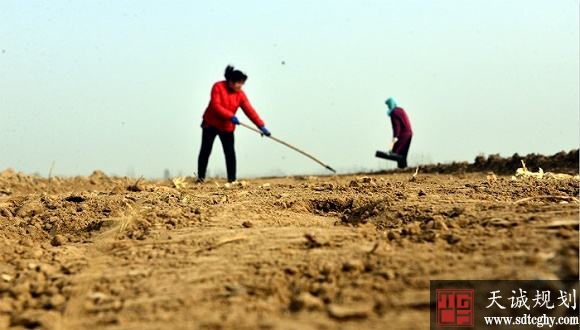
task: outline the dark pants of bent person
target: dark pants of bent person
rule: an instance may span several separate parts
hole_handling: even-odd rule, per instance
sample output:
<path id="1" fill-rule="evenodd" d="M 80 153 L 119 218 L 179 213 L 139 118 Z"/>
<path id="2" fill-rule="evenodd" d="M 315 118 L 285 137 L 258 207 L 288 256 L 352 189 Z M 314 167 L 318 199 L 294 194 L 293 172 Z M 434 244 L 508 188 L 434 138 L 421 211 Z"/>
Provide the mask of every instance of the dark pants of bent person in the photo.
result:
<path id="1" fill-rule="evenodd" d="M 411 142 L 412 136 L 401 136 L 394 145 L 392 151 L 392 152 L 397 154 L 401 156 L 401 159 L 397 161 L 398 165 L 398 168 L 406 168 L 407 166 L 407 157 Z"/>
<path id="2" fill-rule="evenodd" d="M 234 132 L 225 132 L 219 131 L 215 128 L 210 126 L 202 128 L 202 140 L 200 152 L 198 158 L 198 171 L 197 175 L 198 179 L 203 180 L 205 179 L 208 162 L 216 135 L 220 138 L 225 156 L 228 182 L 232 182 L 236 180 L 236 158 L 234 146 Z"/>

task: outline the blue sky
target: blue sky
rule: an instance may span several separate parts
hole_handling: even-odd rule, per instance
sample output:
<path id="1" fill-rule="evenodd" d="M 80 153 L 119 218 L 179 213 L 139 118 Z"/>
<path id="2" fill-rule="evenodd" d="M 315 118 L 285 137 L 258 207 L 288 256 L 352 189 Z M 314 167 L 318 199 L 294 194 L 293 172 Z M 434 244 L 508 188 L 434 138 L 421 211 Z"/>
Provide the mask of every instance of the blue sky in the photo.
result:
<path id="1" fill-rule="evenodd" d="M 0 0 L 0 170 L 10 167 L 23 172 L 47 175 L 53 161 L 55 175 L 87 175 L 97 168 L 109 174 L 160 177 L 167 168 L 173 176 L 195 174 L 201 134 L 199 126 L 212 83 L 222 79 L 225 66 L 231 63 L 250 76 L 244 88 L 252 103 L 275 136 L 308 151 L 341 172 L 390 168 L 395 165 L 374 157 L 375 150 L 386 149 L 392 134 L 383 100 L 392 95 L 409 114 L 415 133 L 409 157 L 411 165 L 428 162 L 471 161 L 479 154 L 552 153 L 579 147 L 579 0 L 540 0 L 282 1 L 224 1 L 216 2 L 172 1 L 22 1 Z M 325 173 L 324 168 L 298 154 L 241 127 L 236 132 L 239 177 Z M 226 171 L 220 144 L 216 141 L 209 168 L 210 175 L 224 175 Z"/>

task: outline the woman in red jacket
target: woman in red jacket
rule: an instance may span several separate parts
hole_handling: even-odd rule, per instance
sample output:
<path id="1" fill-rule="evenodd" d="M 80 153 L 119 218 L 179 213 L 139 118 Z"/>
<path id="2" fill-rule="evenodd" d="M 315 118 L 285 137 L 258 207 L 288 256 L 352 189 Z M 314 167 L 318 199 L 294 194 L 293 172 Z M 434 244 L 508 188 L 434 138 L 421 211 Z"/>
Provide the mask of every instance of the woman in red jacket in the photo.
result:
<path id="1" fill-rule="evenodd" d="M 259 128 L 264 135 L 271 136 L 264 123 L 250 103 L 242 88 L 247 78 L 245 74 L 239 70 L 235 70 L 233 66 L 227 66 L 225 70 L 225 80 L 217 82 L 212 86 L 210 102 L 203 115 L 202 128 L 202 140 L 201 147 L 198 159 L 198 171 L 197 176 L 199 182 L 203 182 L 205 179 L 208 162 L 216 135 L 220 138 L 225 156 L 228 180 L 228 182 L 232 182 L 236 180 L 236 158 L 234 146 L 234 135 L 235 125 L 239 124 L 239 121 L 235 114 L 240 107 L 249 119 Z"/>
<path id="2" fill-rule="evenodd" d="M 391 144 L 390 153 L 397 160 L 398 168 L 403 168 L 407 167 L 407 156 L 413 134 L 410 121 L 404 109 L 397 106 L 397 104 L 393 98 L 388 98 L 385 102 L 388 107 L 387 113 L 390 117 L 393 130 L 393 139 Z"/>

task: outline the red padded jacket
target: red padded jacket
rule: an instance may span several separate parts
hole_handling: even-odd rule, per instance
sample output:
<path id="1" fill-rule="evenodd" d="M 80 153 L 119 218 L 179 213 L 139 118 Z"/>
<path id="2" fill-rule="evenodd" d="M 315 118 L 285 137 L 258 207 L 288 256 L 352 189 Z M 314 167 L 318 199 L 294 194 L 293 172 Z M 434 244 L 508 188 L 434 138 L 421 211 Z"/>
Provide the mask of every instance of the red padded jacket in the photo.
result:
<path id="1" fill-rule="evenodd" d="M 212 88 L 210 101 L 203 115 L 203 120 L 202 127 L 213 127 L 224 132 L 233 132 L 236 125 L 232 123 L 231 119 L 236 113 L 238 108 L 242 108 L 247 117 L 257 126 L 261 127 L 265 125 L 264 123 L 250 103 L 244 92 L 241 90 L 237 92 L 231 91 L 227 86 L 227 81 L 219 81 L 214 84 Z"/>

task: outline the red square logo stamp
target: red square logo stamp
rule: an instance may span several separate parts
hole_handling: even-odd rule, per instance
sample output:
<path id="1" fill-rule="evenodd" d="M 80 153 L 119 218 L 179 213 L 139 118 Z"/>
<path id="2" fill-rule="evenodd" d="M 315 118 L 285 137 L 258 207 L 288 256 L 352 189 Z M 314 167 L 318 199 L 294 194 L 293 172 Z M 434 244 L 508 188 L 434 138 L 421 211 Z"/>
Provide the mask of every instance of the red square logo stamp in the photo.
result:
<path id="1" fill-rule="evenodd" d="M 436 326 L 442 328 L 458 328 L 463 327 L 467 328 L 474 327 L 474 289 L 436 289 Z"/>

